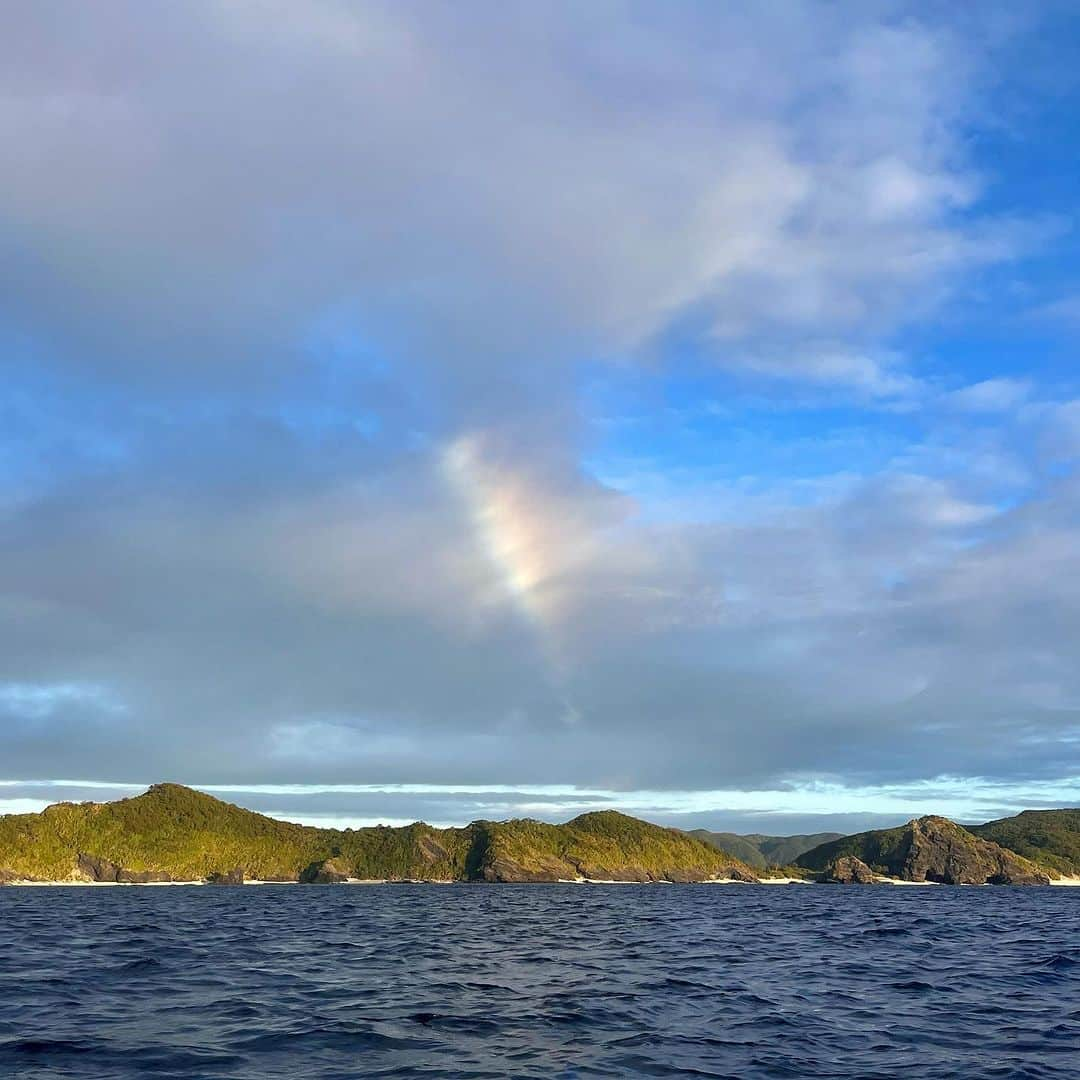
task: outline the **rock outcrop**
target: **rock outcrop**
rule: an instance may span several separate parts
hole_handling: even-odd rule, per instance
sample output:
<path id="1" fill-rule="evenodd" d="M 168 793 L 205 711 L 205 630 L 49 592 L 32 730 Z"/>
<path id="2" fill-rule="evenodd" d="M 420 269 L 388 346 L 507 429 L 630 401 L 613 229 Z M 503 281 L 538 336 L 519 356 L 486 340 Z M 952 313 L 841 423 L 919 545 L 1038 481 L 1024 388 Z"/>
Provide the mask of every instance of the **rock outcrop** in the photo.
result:
<path id="1" fill-rule="evenodd" d="M 746 883 L 760 883 L 760 879 L 748 871 L 738 867 L 730 867 L 725 876 L 731 880 Z"/>
<path id="2" fill-rule="evenodd" d="M 528 869 L 510 859 L 496 857 L 483 866 L 479 876 L 481 881 L 496 883 L 555 883 L 561 878 L 572 880 L 576 875 L 575 868 L 568 864 L 562 872 L 555 868 L 542 867 L 537 869 Z"/>
<path id="3" fill-rule="evenodd" d="M 155 870 L 144 870 L 138 871 L 125 868 L 101 856 L 80 852 L 76 861 L 76 879 L 94 882 L 140 884 L 172 881 L 172 877 L 167 872 Z"/>
<path id="4" fill-rule="evenodd" d="M 227 871 L 217 871 L 209 874 L 205 882 L 210 885 L 231 886 L 238 886 L 244 884 L 245 876 L 242 868 L 237 867 Z"/>
<path id="5" fill-rule="evenodd" d="M 930 816 L 914 820 L 909 824 L 911 838 L 900 876 L 906 880 L 939 882 L 947 884 L 977 884 L 1042 885 L 1049 884 L 1049 877 L 1032 863 L 994 843 L 979 839 L 946 818 Z"/>
<path id="6" fill-rule="evenodd" d="M 860 885 L 877 883 L 873 870 L 858 858 L 854 856 L 842 856 L 831 861 L 826 867 L 820 882 L 828 884 Z"/>
<path id="7" fill-rule="evenodd" d="M 416 842 L 422 857 L 426 860 L 433 863 L 448 859 L 450 853 L 445 846 L 441 844 L 432 835 L 421 835 Z"/>
<path id="8" fill-rule="evenodd" d="M 549 883 L 578 880 L 599 882 L 612 881 L 623 883 L 648 883 L 663 882 L 684 884 L 705 882 L 720 877 L 724 879 L 755 884 L 759 879 L 742 867 L 732 866 L 718 875 L 702 868 L 683 868 L 675 867 L 653 872 L 638 866 L 610 866 L 588 863 L 572 859 L 550 859 L 528 869 L 510 858 L 494 857 L 484 865 L 480 877 L 482 881 L 505 883 Z"/>
<path id="9" fill-rule="evenodd" d="M 96 882 L 116 882 L 118 873 L 120 869 L 116 864 L 102 857 L 80 852 L 77 857 L 77 872 L 85 880 Z"/>
<path id="10" fill-rule="evenodd" d="M 878 874 L 915 882 L 934 882 L 953 885 L 966 884 L 1047 885 L 1050 878 L 1039 866 L 994 843 L 980 839 L 950 820 L 935 815 L 912 820 L 900 828 L 862 833 L 820 846 L 798 858 L 799 865 L 826 874 L 832 873 L 843 860 L 853 859 Z M 854 868 L 845 861 L 840 872 L 854 872 Z"/>
<path id="11" fill-rule="evenodd" d="M 155 870 L 134 871 L 122 868 L 117 873 L 117 883 L 139 884 L 154 883 L 165 883 L 173 881 L 172 876 L 167 872 Z"/>
<path id="12" fill-rule="evenodd" d="M 349 870 L 340 858 L 333 857 L 315 862 L 307 866 L 302 872 L 299 879 L 302 883 L 313 884 L 334 884 L 346 882 L 350 877 Z"/>

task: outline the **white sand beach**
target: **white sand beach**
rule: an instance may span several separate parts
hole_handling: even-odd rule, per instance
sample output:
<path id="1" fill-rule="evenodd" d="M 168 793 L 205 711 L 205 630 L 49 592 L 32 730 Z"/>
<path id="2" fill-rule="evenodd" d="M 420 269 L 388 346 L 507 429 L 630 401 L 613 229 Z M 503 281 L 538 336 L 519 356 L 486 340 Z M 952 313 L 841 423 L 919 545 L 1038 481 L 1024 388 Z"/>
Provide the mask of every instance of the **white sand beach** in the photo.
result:
<path id="1" fill-rule="evenodd" d="M 133 887 L 207 886 L 211 884 L 203 880 L 153 882 L 122 882 L 71 880 L 41 881 L 28 880 L 13 880 L 6 883 L 7 886 L 23 888 L 30 887 L 98 888 Z M 710 879 L 693 884 L 713 885 L 813 885 L 815 881 L 794 877 L 769 877 L 751 883 L 731 878 Z M 358 886 L 402 884 L 449 885 L 460 884 L 452 880 L 440 879 L 421 880 L 365 879 L 348 879 L 336 884 Z M 558 879 L 557 884 L 594 885 L 670 885 L 675 883 L 667 881 L 642 882 L 610 879 L 581 878 Z M 943 883 L 930 881 L 913 881 L 878 875 L 874 883 L 899 886 L 937 886 Z M 1052 886 L 1075 887 L 1080 886 L 1080 876 L 1063 876 L 1049 881 Z M 298 881 L 275 881 L 248 879 L 243 882 L 243 886 L 284 885 L 298 885 Z"/>
<path id="2" fill-rule="evenodd" d="M 203 885 L 207 883 L 201 880 L 187 881 L 145 882 L 124 882 L 69 880 L 46 881 L 24 880 L 16 880 L 7 882 L 7 886 L 18 887 L 80 887 L 101 888 L 106 887 L 151 886 L 156 887 L 186 885 Z"/>

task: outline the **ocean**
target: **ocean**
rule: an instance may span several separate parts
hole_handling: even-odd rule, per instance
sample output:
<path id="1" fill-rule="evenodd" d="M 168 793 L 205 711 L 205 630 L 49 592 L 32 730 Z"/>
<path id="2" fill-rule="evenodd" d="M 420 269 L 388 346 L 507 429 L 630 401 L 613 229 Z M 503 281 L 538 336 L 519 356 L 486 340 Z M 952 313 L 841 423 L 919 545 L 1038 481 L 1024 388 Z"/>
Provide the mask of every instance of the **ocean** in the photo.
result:
<path id="1" fill-rule="evenodd" d="M 741 886 L 395 886 L 0 888 L 0 1078 L 116 1080 L 123 1078 L 359 1078 L 652 1077 L 1021 1078 L 1080 1078 L 1080 888 Z"/>

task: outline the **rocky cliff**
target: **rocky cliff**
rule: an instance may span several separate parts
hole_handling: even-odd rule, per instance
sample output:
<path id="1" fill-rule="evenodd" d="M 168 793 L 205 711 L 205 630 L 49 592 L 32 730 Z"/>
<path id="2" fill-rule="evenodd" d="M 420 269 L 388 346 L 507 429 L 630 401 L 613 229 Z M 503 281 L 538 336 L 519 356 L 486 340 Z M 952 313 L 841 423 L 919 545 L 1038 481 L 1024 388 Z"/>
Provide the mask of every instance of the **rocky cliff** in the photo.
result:
<path id="1" fill-rule="evenodd" d="M 980 839 L 950 820 L 935 815 L 912 820 L 898 829 L 871 831 L 824 844 L 799 857 L 798 865 L 824 873 L 846 857 L 853 857 L 878 874 L 915 882 L 928 881 L 949 884 L 987 884 L 1040 885 L 1049 884 L 1049 875 L 1036 864 L 994 843 Z"/>

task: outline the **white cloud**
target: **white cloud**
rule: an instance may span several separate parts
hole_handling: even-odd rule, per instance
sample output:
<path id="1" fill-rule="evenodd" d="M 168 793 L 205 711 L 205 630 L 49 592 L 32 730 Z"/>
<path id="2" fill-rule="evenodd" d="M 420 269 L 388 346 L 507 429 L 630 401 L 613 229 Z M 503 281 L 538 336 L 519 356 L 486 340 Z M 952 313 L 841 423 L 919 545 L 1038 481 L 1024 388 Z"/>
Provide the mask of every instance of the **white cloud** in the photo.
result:
<path id="1" fill-rule="evenodd" d="M 619 790 L 558 785 L 250 785 L 193 785 L 203 790 L 285 821 L 330 828 L 361 828 L 376 825 L 403 826 L 420 819 L 438 827 L 460 826 L 478 818 L 534 817 L 559 822 L 596 809 L 610 809 L 679 826 L 694 827 L 703 822 L 741 821 L 744 827 L 768 832 L 778 821 L 807 820 L 873 815 L 898 822 L 927 813 L 941 813 L 966 822 L 977 822 L 1031 808 L 1075 803 L 1080 776 L 1044 781 L 1002 782 L 984 778 L 939 776 L 920 782 L 878 785 L 857 785 L 795 779 L 783 786 L 758 790 Z M 33 797 L 0 798 L 0 813 L 37 813 L 48 804 L 48 799 Z M 399 813 L 347 812 L 350 796 L 368 796 L 363 805 L 391 807 Z M 55 798 L 81 798 L 95 787 L 85 782 L 68 781 Z M 94 796 L 98 800 L 134 795 L 140 788 L 117 785 L 116 792 Z M 323 809 L 328 801 L 337 800 L 337 811 Z M 450 816 L 433 819 L 431 810 Z"/>
<path id="2" fill-rule="evenodd" d="M 1005 412 L 1017 408 L 1027 400 L 1031 392 L 1031 385 L 1029 380 L 1005 377 L 999 377 L 978 382 L 947 394 L 944 399 L 948 407 L 964 412 L 983 413 Z"/>
<path id="3" fill-rule="evenodd" d="M 7 282 L 26 326 L 61 344 L 78 341 L 78 364 L 151 373 L 161 366 L 204 374 L 216 367 L 281 356 L 325 310 L 351 304 L 365 333 L 383 337 L 452 390 L 472 390 L 475 370 L 541 387 L 524 369 L 566 349 L 634 350 L 687 312 L 703 311 L 722 342 L 874 333 L 935 303 L 956 271 L 1010 254 L 1014 241 L 965 220 L 979 185 L 964 163 L 963 124 L 972 111 L 977 69 L 968 43 L 946 25 L 883 19 L 862 4 L 789 3 L 782 12 L 679 8 L 652 19 L 631 3 L 596 11 L 575 6 L 442 11 L 318 0 L 268 18 L 265 4 L 194 3 L 162 21 L 142 4 L 120 4 L 105 18 L 44 3 L 23 11 L 10 31 L 0 132 L 19 148 L 0 182 L 0 218 L 17 225 L 25 241 L 10 253 Z M 903 391 L 902 377 L 852 353 L 831 358 L 785 349 L 783 369 L 883 393 Z M 98 63 L 75 63 L 91 46 Z"/>
<path id="4" fill-rule="evenodd" d="M 838 345 L 808 346 L 803 344 L 772 355 L 741 357 L 739 363 L 748 370 L 770 376 L 797 376 L 807 382 L 829 388 L 839 388 L 869 399 L 916 399 L 924 394 L 925 386 L 919 379 L 904 371 L 902 358 L 892 354 L 873 355 L 868 351 L 855 352 Z"/>
<path id="5" fill-rule="evenodd" d="M 1037 319 L 1052 324 L 1063 324 L 1068 327 L 1080 327 L 1080 293 L 1069 293 L 1039 307 L 1032 312 L 1032 316 Z"/>
<path id="6" fill-rule="evenodd" d="M 3 316 L 36 406 L 18 413 L 35 461 L 17 501 L 0 493 L 0 709 L 35 722 L 3 726 L 4 758 L 13 772 L 119 778 L 182 774 L 219 783 L 399 779 L 451 786 L 492 775 L 539 786 L 556 777 L 597 790 L 780 790 L 784 777 L 829 770 L 899 782 L 943 769 L 1020 778 L 1072 773 L 1077 619 L 1075 491 L 1064 483 L 1017 507 L 991 474 L 1006 455 L 987 447 L 981 483 L 912 455 L 872 469 L 858 455 L 831 477 L 716 479 L 708 514 L 650 515 L 577 467 L 588 440 L 575 399 L 583 357 L 659 365 L 688 339 L 715 365 L 840 393 L 879 409 L 941 405 L 939 386 L 882 343 L 936 306 L 970 270 L 1011 256 L 1025 240 L 1022 222 L 981 220 L 965 132 L 979 111 L 977 43 L 939 21 L 891 18 L 867 4 L 438 6 L 192 2 L 169 12 L 132 0 L 101 10 L 41 1 L 14 13 L 0 46 L 0 138 L 16 149 L 0 177 Z M 1020 382 L 998 379 L 954 392 L 953 408 L 1005 411 L 1022 403 Z M 1071 406 L 1023 407 L 1049 445 L 1072 446 Z M 109 712 L 86 688 L 100 685 L 127 707 Z"/>

